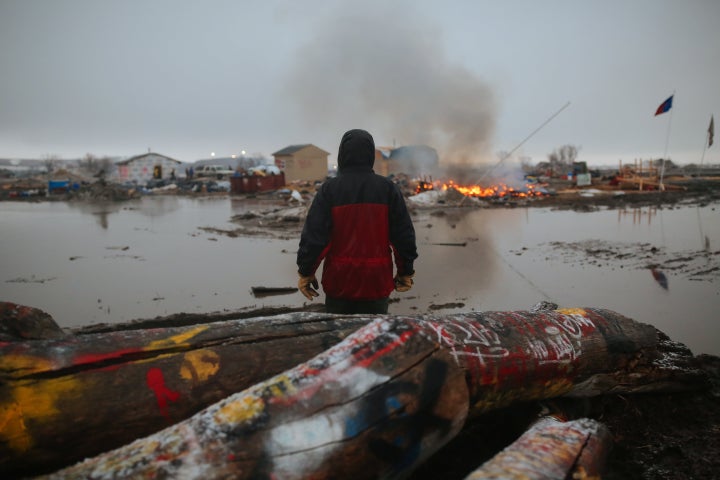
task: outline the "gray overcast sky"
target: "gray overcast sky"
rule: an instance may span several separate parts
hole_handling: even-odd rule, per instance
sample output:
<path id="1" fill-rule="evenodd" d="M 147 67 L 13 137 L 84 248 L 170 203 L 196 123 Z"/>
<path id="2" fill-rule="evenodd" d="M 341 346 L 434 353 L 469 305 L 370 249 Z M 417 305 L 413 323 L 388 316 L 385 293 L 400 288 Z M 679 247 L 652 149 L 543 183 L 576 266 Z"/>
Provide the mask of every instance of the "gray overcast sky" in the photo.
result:
<path id="1" fill-rule="evenodd" d="M 185 161 L 247 152 L 268 155 L 290 144 L 312 143 L 335 154 L 341 134 L 349 128 L 365 128 L 375 136 L 377 145 L 426 143 L 436 148 L 444 162 L 496 162 L 496 152 L 511 150 L 568 102 L 572 103 L 516 152 L 541 162 L 555 148 L 569 143 L 580 147 L 579 159 L 594 164 L 617 165 L 618 159 L 659 158 L 665 152 L 679 164 L 700 162 L 711 114 L 720 122 L 720 2 L 716 0 L 487 1 L 473 0 L 354 1 L 288 0 L 0 0 L 0 158 L 82 157 L 85 153 L 127 157 L 151 150 Z M 707 151 L 704 162 L 720 163 L 720 137 Z M 654 118 L 655 109 L 675 91 L 672 111 Z"/>

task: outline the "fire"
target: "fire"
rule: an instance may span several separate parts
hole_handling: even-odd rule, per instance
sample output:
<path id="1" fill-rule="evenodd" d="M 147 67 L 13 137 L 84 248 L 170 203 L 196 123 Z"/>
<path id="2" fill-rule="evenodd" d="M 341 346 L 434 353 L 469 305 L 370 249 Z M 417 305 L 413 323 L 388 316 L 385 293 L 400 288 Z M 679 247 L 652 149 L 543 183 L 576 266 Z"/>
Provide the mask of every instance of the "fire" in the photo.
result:
<path id="1" fill-rule="evenodd" d="M 466 196 L 475 197 L 493 197 L 497 198 L 502 197 L 531 197 L 543 195 L 543 193 L 537 190 L 534 184 L 526 183 L 522 187 L 518 189 L 510 186 L 505 183 L 498 183 L 487 187 L 480 185 L 468 185 L 464 186 L 458 185 L 451 180 L 442 184 L 442 190 L 445 191 L 450 189 L 454 189 Z"/>
<path id="2" fill-rule="evenodd" d="M 475 185 L 458 185 L 452 179 L 445 182 L 436 182 L 432 183 L 424 181 L 419 182 L 415 193 L 420 193 L 425 191 L 438 189 L 444 191 L 453 189 L 468 197 L 491 198 L 497 198 L 510 197 L 519 198 L 536 197 L 546 194 L 540 190 L 536 184 L 526 182 L 522 187 L 516 188 L 512 187 L 505 183 L 501 182 L 489 186 Z"/>

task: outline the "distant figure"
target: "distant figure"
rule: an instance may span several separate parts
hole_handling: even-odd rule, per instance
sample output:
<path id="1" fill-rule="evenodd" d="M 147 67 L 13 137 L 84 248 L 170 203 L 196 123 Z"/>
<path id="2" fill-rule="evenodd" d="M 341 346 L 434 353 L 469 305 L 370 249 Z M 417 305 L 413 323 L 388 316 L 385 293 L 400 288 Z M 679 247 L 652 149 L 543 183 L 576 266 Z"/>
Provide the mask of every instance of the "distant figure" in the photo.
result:
<path id="1" fill-rule="evenodd" d="M 175 180 L 176 179 L 175 170 L 176 169 L 172 168 L 170 174 L 170 178 L 171 180 Z"/>
<path id="2" fill-rule="evenodd" d="M 387 313 L 390 293 L 394 290 L 405 292 L 413 287 L 414 261 L 417 257 L 415 231 L 403 197 L 397 185 L 385 177 L 374 173 L 375 146 L 373 137 L 365 130 L 349 130 L 342 138 L 339 149 L 337 176 L 324 182 L 315 195 L 302 231 L 297 258 L 300 291 L 309 301 L 319 295 L 315 271 L 324 259 L 322 286 L 326 294 L 325 307 L 329 313 Z M 398 273 L 393 276 L 393 255 Z"/>
<path id="3" fill-rule="evenodd" d="M 189 173 L 188 177 L 191 181 L 193 179 L 194 175 L 194 168 L 191 166 L 189 169 Z"/>

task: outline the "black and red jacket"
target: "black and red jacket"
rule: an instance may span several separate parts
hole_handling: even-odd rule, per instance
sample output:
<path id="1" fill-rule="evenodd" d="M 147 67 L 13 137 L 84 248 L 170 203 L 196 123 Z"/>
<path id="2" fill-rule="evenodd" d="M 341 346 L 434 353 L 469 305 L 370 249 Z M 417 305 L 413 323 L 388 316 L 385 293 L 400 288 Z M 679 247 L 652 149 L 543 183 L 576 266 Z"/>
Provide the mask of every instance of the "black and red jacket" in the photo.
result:
<path id="1" fill-rule="evenodd" d="M 375 149 L 373 137 L 363 130 L 351 130 L 345 134 L 341 142 L 338 158 L 338 175 L 326 181 L 319 189 L 309 210 L 301 236 L 297 259 L 299 273 L 304 276 L 313 275 L 324 258 L 322 281 L 323 290 L 328 297 L 349 300 L 374 300 L 388 297 L 394 288 L 393 255 L 398 275 L 414 274 L 413 263 L 417 256 L 414 228 L 403 197 L 398 187 L 390 180 L 373 172 Z"/>

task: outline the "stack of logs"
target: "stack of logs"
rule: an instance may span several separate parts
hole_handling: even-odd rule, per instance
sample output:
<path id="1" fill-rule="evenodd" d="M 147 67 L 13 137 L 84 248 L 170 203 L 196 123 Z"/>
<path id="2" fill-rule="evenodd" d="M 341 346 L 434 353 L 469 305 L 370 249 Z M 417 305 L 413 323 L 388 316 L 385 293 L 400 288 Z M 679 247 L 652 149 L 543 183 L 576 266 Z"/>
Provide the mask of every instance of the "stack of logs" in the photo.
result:
<path id="1" fill-rule="evenodd" d="M 405 316 L 348 316 L 303 312 L 165 328 L 145 328 L 79 335 L 62 332 L 37 310 L 6 303 L 0 305 L 0 470 L 15 477 L 47 474 L 47 478 L 405 478 L 462 431 L 469 418 L 521 403 L 612 394 L 699 388 L 705 385 L 705 375 L 692 367 L 692 353 L 680 344 L 661 340 L 657 329 L 608 310 L 596 308 L 559 309 L 551 304 L 524 311 Z M 579 478 L 601 474 L 612 440 L 605 426 L 589 418 L 567 419 L 566 412 L 551 412 L 530 425 L 516 441 L 479 467 L 466 478 Z"/>

